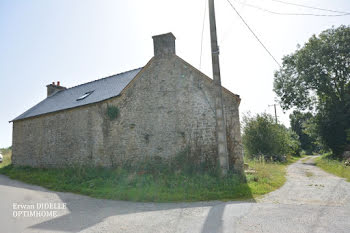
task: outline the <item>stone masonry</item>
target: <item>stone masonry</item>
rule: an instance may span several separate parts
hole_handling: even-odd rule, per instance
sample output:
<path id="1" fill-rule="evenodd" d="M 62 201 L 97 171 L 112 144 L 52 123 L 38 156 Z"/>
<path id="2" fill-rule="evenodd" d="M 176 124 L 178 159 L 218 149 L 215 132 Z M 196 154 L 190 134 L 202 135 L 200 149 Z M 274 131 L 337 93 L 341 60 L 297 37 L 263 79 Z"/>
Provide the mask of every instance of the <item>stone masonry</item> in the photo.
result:
<path id="1" fill-rule="evenodd" d="M 175 48 L 167 48 L 176 43 L 157 43 L 158 37 L 154 40 L 156 54 L 118 96 L 101 102 L 24 119 L 13 122 L 13 164 L 37 167 L 60 167 L 76 165 L 88 165 L 108 167 L 120 165 L 125 162 L 134 162 L 147 156 L 159 156 L 167 159 L 190 147 L 199 147 L 203 156 L 216 156 L 215 118 L 214 107 L 214 88 L 212 80 L 176 55 Z M 241 172 L 243 168 L 243 160 L 240 131 L 239 110 L 240 98 L 223 88 L 223 100 L 225 116 L 227 127 L 227 136 L 230 164 L 230 168 Z M 108 105 L 118 107 L 119 111 L 118 117 L 112 121 L 107 114 Z M 166 38 L 164 39 L 169 40 L 169 34 L 165 34 Z M 165 46 L 163 54 L 161 46 Z"/>

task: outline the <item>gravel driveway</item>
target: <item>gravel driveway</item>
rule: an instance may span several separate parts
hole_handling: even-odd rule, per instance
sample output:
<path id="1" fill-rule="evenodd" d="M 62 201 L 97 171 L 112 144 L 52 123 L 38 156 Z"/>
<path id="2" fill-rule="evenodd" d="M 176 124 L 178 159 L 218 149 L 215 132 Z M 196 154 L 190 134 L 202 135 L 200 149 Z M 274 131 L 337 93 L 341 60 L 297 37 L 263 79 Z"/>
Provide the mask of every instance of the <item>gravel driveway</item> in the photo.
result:
<path id="1" fill-rule="evenodd" d="M 241 218 L 238 222 L 237 232 L 311 232 L 343 232 L 350 233 L 350 183 L 343 179 L 327 173 L 315 166 L 312 158 L 306 161 L 300 161 L 289 166 L 286 184 L 278 190 L 267 195 L 258 201 L 247 215 Z"/>
<path id="2" fill-rule="evenodd" d="M 257 232 L 328 232 L 350 232 L 350 183 L 342 179 L 324 172 L 315 166 L 311 159 L 304 163 L 300 161 L 288 167 L 288 179 L 285 185 L 280 189 L 252 202 L 208 202 L 186 203 L 139 203 L 120 201 L 100 200 L 70 193 L 52 192 L 40 187 L 26 184 L 0 176 L 0 232 L 118 232 L 129 233 L 133 232 L 168 233 L 183 232 L 196 233 Z M 21 211 L 29 211 L 55 216 L 19 216 Z"/>

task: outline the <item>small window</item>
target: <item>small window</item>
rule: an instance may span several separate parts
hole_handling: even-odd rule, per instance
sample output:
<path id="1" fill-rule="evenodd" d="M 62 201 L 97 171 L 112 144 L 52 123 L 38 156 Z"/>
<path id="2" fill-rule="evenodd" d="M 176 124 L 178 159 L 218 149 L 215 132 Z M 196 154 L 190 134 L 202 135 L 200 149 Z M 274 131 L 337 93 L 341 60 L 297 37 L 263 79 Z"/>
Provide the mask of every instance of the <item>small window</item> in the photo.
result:
<path id="1" fill-rule="evenodd" d="M 82 100 L 86 98 L 94 92 L 92 91 L 88 91 L 90 92 L 87 92 L 83 95 L 76 99 L 76 101 L 78 101 Z"/>

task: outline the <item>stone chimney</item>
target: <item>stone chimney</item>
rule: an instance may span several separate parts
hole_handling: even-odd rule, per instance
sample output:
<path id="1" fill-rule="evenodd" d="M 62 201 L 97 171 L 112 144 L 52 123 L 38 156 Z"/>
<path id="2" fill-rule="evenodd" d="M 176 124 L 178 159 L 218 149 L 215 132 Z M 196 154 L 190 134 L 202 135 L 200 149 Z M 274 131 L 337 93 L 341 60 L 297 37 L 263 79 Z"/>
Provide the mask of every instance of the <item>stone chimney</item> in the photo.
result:
<path id="1" fill-rule="evenodd" d="M 67 89 L 66 87 L 60 86 L 60 81 L 58 81 L 56 85 L 54 81 L 53 83 L 46 86 L 47 88 L 47 97 L 51 96 L 56 93 L 63 90 Z"/>
<path id="2" fill-rule="evenodd" d="M 168 33 L 166 34 L 158 35 L 151 37 L 153 38 L 154 48 L 154 56 L 156 57 L 160 57 L 165 55 L 169 55 L 176 54 L 175 51 L 175 37 L 172 33 Z"/>

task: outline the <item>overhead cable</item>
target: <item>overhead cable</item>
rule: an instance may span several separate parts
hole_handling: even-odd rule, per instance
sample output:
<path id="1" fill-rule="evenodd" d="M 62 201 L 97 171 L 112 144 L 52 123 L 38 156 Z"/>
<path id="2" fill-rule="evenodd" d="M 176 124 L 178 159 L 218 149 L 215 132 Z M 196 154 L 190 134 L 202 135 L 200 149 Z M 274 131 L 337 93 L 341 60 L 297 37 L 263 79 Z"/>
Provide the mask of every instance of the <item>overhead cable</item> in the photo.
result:
<path id="1" fill-rule="evenodd" d="M 280 0 L 269 0 L 271 1 L 280 3 L 290 5 L 302 7 L 316 10 L 326 11 L 336 13 L 346 14 L 350 14 L 350 12 L 347 12 L 334 10 L 322 8 L 310 6 L 294 3 L 284 1 Z"/>
<path id="2" fill-rule="evenodd" d="M 247 23 L 245 20 L 233 5 L 229 0 L 227 0 L 227 1 L 243 22 L 253 35 L 266 51 L 269 54 L 279 67 L 281 67 L 280 63 L 277 60 L 267 48 L 258 37 L 254 31 L 252 29 Z"/>
<path id="3" fill-rule="evenodd" d="M 205 25 L 205 21 L 206 15 L 207 5 L 206 1 L 204 1 L 205 3 L 204 13 L 203 18 L 202 29 L 201 38 L 201 42 L 200 57 L 199 69 L 201 69 L 202 61 L 203 44 L 204 33 Z"/>
<path id="4" fill-rule="evenodd" d="M 274 11 L 258 6 L 244 2 L 238 1 L 240 0 L 235 0 L 237 3 L 250 7 L 263 11 L 269 13 L 279 15 L 296 16 L 309 16 L 326 17 L 332 17 L 349 16 L 350 14 L 350 13 L 334 14 L 322 14 L 304 13 L 290 13 L 278 12 Z"/>

